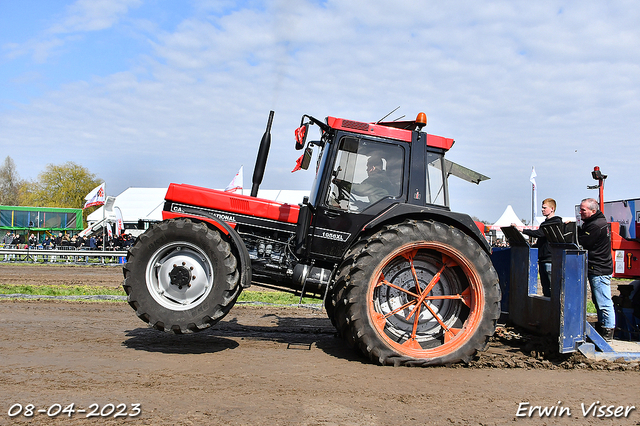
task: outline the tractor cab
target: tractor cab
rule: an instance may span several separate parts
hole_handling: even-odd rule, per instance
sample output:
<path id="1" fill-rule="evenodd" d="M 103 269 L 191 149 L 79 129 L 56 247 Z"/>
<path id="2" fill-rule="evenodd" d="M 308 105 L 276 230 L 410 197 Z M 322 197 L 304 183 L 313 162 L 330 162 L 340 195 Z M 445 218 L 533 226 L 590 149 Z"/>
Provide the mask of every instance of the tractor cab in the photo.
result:
<path id="1" fill-rule="evenodd" d="M 300 213 L 297 234 L 297 254 L 333 262 L 341 258 L 357 236 L 370 224 L 379 223 L 385 212 L 396 209 L 401 205 L 416 209 L 450 210 L 447 182 L 447 171 L 444 154 L 454 143 L 453 139 L 428 134 L 421 131 L 426 124 L 426 116 L 421 112 L 414 121 L 365 123 L 331 117 L 324 122 L 310 116 L 303 116 L 300 127 L 296 131 L 296 149 L 305 149 L 296 168 L 305 169 L 309 167 L 314 147 L 318 147 L 315 181 L 312 186 L 309 199 L 304 202 Z M 320 130 L 320 140 L 307 141 L 310 125 L 317 125 Z M 396 215 L 392 211 L 387 218 L 391 218 Z"/>

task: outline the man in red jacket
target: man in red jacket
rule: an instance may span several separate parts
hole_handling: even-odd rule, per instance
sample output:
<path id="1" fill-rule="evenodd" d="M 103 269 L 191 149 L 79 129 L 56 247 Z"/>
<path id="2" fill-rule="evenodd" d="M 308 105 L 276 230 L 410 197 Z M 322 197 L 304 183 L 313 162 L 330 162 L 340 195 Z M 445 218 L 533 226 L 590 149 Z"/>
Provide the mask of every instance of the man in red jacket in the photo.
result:
<path id="1" fill-rule="evenodd" d="M 580 207 L 580 213 L 583 225 L 578 229 L 578 237 L 580 245 L 588 251 L 588 279 L 591 286 L 592 297 L 597 313 L 602 336 L 606 340 L 610 341 L 613 337 L 615 326 L 615 313 L 611 295 L 610 283 L 613 270 L 613 263 L 611 253 L 610 229 L 605 216 L 599 209 L 598 202 L 592 198 L 582 200 Z"/>

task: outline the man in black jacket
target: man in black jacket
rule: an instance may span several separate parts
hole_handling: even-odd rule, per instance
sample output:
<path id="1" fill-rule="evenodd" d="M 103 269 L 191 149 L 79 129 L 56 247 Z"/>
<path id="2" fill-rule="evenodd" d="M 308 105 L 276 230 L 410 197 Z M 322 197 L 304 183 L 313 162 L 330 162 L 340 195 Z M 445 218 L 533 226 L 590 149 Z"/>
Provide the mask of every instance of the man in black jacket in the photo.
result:
<path id="1" fill-rule="evenodd" d="M 550 289 L 552 262 L 552 258 L 550 246 L 543 231 L 543 227 L 553 224 L 562 224 L 562 217 L 555 216 L 556 204 L 555 200 L 548 198 L 542 202 L 542 213 L 545 217 L 545 220 L 537 230 L 532 230 L 526 229 L 521 232 L 526 235 L 537 238 L 537 243 L 533 246 L 538 248 L 538 261 L 540 280 L 544 296 L 550 297 L 551 293 Z"/>
<path id="2" fill-rule="evenodd" d="M 599 209 L 598 203 L 595 199 L 589 198 L 582 201 L 580 207 L 580 214 L 582 221 L 582 225 L 578 230 L 578 237 L 580 245 L 588 251 L 588 279 L 591 286 L 592 299 L 596 308 L 602 336 L 607 340 L 612 340 L 615 327 L 615 313 L 611 295 L 610 283 L 613 270 L 613 263 L 611 253 L 610 229 L 605 216 Z"/>

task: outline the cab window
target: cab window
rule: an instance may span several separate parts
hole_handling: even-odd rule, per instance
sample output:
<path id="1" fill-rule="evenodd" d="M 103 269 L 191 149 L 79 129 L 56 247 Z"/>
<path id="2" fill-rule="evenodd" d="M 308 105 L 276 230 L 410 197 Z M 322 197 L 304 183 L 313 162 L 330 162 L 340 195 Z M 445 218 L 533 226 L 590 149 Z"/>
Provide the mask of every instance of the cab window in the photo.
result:
<path id="1" fill-rule="evenodd" d="M 448 195 L 446 191 L 446 182 L 443 171 L 444 169 L 444 157 L 440 154 L 431 152 L 427 152 L 427 192 L 426 203 L 444 206 L 448 206 Z"/>
<path id="2" fill-rule="evenodd" d="M 330 188 L 327 194 L 326 205 L 351 212 L 356 212 L 364 210 L 381 199 L 400 196 L 402 191 L 404 151 L 401 146 L 350 137 L 343 137 L 340 142 L 336 160 L 332 171 Z"/>

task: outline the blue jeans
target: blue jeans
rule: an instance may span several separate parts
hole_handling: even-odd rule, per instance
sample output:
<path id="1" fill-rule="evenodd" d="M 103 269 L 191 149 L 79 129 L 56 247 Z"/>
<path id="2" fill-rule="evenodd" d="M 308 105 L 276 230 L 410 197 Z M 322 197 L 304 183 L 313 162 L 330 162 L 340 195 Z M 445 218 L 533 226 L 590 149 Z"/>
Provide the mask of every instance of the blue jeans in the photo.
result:
<path id="1" fill-rule="evenodd" d="M 601 276 L 593 275 L 589 275 L 588 278 L 591 288 L 592 295 L 592 299 L 597 311 L 598 321 L 602 328 L 615 328 L 615 313 L 613 303 L 611 297 L 611 291 L 610 287 L 611 275 L 605 275 Z"/>
<path id="2" fill-rule="evenodd" d="M 543 292 L 544 296 L 550 297 L 551 293 L 550 288 L 551 278 L 552 262 L 541 262 L 537 265 L 539 265 L 539 272 L 541 285 Z"/>

